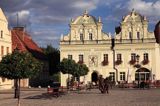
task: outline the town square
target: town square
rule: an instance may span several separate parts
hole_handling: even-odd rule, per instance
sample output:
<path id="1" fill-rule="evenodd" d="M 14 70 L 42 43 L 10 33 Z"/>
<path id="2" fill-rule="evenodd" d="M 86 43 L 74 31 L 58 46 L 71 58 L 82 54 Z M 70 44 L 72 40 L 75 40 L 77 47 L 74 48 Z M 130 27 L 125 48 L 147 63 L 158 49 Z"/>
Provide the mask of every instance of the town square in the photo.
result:
<path id="1" fill-rule="evenodd" d="M 38 0 L 14 0 L 1 0 L 0 3 L 0 106 L 160 106 L 160 17 L 160 0 L 87 0 L 52 0 L 48 1 Z"/>
<path id="2" fill-rule="evenodd" d="M 80 91 L 79 93 L 75 92 L 65 93 L 67 94 L 62 94 L 60 97 L 56 98 L 53 96 L 47 94 L 47 90 L 42 88 L 40 89 L 32 89 L 22 90 L 21 99 L 21 105 L 24 106 L 160 106 L 160 100 L 159 102 L 160 93 L 160 89 L 149 89 L 144 90 L 136 89 L 112 89 L 109 94 L 101 94 L 98 89 L 93 89 L 90 91 Z M 16 106 L 17 99 L 13 99 L 13 91 L 3 91 L 5 92 L 0 92 L 0 106 Z"/>

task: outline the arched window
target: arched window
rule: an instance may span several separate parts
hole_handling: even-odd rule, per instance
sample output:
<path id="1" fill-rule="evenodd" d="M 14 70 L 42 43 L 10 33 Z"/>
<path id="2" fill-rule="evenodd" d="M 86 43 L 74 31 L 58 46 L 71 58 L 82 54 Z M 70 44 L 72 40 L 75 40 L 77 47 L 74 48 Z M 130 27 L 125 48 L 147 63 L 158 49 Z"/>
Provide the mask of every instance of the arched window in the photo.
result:
<path id="1" fill-rule="evenodd" d="M 89 40 L 93 40 L 93 38 L 92 33 L 89 33 Z"/>

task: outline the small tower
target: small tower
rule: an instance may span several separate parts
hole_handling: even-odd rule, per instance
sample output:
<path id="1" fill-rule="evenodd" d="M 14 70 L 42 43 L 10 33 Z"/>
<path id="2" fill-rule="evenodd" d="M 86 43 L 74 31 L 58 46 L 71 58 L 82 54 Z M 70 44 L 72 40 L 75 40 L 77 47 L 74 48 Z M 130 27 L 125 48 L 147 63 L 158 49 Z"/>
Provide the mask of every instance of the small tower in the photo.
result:
<path id="1" fill-rule="evenodd" d="M 84 15 L 88 15 L 88 11 L 86 9 L 84 12 Z"/>
<path id="2" fill-rule="evenodd" d="M 98 23 L 99 21 L 101 24 L 102 20 L 101 22 L 101 17 L 99 17 L 98 19 Z"/>

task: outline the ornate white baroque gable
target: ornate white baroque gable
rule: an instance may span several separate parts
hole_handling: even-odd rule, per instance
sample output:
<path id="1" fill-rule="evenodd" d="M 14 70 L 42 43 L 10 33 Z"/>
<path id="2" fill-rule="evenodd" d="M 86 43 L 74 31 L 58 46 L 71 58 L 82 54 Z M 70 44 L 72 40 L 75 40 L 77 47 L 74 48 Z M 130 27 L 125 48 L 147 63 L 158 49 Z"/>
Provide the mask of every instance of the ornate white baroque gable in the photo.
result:
<path id="1" fill-rule="evenodd" d="M 107 34 L 102 32 L 102 24 L 101 19 L 99 16 L 98 20 L 93 16 L 89 15 L 87 11 L 86 11 L 82 14 L 84 15 L 78 16 L 75 20 L 71 19 L 70 26 L 70 33 L 64 36 L 61 36 L 61 41 L 69 41 L 67 40 L 72 41 L 87 41 L 102 40 L 106 40 L 111 38 L 112 37 Z"/>
<path id="2" fill-rule="evenodd" d="M 150 39 L 155 38 L 154 35 L 154 33 L 149 32 L 148 29 L 148 21 L 145 16 L 142 16 L 133 9 L 131 13 L 124 17 L 123 17 L 122 21 L 120 25 L 120 29 L 121 29 L 120 33 L 115 36 L 116 39 L 132 39 L 132 40 L 136 39 L 140 40 L 144 39 L 148 39 L 148 38 Z"/>

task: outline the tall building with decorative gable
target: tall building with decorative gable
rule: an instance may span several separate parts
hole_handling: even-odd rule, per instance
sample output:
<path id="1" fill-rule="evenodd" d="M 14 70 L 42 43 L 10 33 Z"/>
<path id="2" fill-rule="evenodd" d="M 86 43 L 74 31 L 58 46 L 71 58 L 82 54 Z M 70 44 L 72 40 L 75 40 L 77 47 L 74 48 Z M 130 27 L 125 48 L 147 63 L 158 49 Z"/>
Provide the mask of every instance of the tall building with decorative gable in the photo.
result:
<path id="1" fill-rule="evenodd" d="M 85 77 L 81 77 L 80 80 L 86 83 L 89 81 L 92 82 L 96 82 L 98 78 L 98 75 L 103 75 L 104 78 L 110 76 L 113 81 L 119 82 L 124 81 L 129 82 L 136 81 L 134 82 L 141 81 L 156 80 L 160 80 L 160 64 L 159 66 L 160 60 L 160 47 L 156 40 L 153 32 L 148 32 L 148 21 L 146 17 L 141 15 L 133 10 L 127 15 L 128 16 L 123 17 L 119 27 L 116 27 L 116 33 L 113 41 L 111 35 L 107 34 L 102 31 L 102 23 L 101 18 L 96 19 L 95 17 L 90 15 L 86 12 L 82 15 L 76 18 L 71 20 L 70 25 L 70 30 L 69 35 L 61 36 L 60 47 L 60 52 L 61 60 L 64 58 L 71 58 L 78 63 L 82 64 L 86 64 L 89 68 L 89 73 Z M 66 82 L 68 77 L 69 76 L 65 74 L 61 74 L 61 84 L 66 87 Z"/>
<path id="2" fill-rule="evenodd" d="M 1 8 L 0 9 L 0 60 L 3 59 L 1 58 L 7 54 L 12 52 L 12 45 L 11 38 L 11 34 L 8 28 L 8 22 Z M 0 78 L 0 89 L 9 89 L 13 87 L 13 81 L 11 80 L 9 80 L 5 78 Z"/>
<path id="3" fill-rule="evenodd" d="M 61 60 L 64 58 L 70 58 L 74 59 L 77 63 L 84 64 L 86 64 L 89 68 L 90 71 L 89 72 L 85 77 L 81 77 L 81 81 L 84 80 L 87 84 L 87 81 L 96 80 L 97 80 L 99 74 L 101 74 L 105 76 L 108 76 L 108 71 L 106 70 L 112 70 L 112 61 L 112 57 L 111 58 L 110 55 L 112 56 L 112 51 L 110 49 L 111 40 L 111 35 L 109 35 L 103 32 L 102 30 L 102 26 L 103 27 L 100 16 L 98 19 L 93 16 L 89 15 L 86 10 L 83 14 L 75 19 L 72 19 L 70 23 L 70 30 L 69 34 L 65 36 L 61 36 L 60 47 L 60 54 Z M 68 77 L 67 78 L 68 75 L 61 74 L 61 83 L 64 87 L 66 85 L 66 81 Z M 94 76 L 95 76 L 95 78 L 91 77 Z M 110 60 L 111 60 L 111 61 L 107 61 Z"/>
<path id="4" fill-rule="evenodd" d="M 148 31 L 148 21 L 146 17 L 141 15 L 133 10 L 127 16 L 123 17 L 123 18 L 120 24 L 120 27 L 117 28 L 117 33 L 115 37 L 115 47 L 116 61 L 120 60 L 122 61 L 120 65 L 119 63 L 116 67 L 118 70 L 118 74 L 122 73 L 123 72 L 126 80 L 126 78 L 127 78 L 129 82 L 134 81 L 141 80 L 139 81 L 146 80 L 153 80 L 160 79 L 160 71 L 159 73 L 160 67 L 159 68 L 160 59 L 160 47 L 158 43 L 156 43 L 156 41 L 154 33 Z M 118 80 L 122 80 L 121 75 L 119 75 L 118 78 Z"/>

